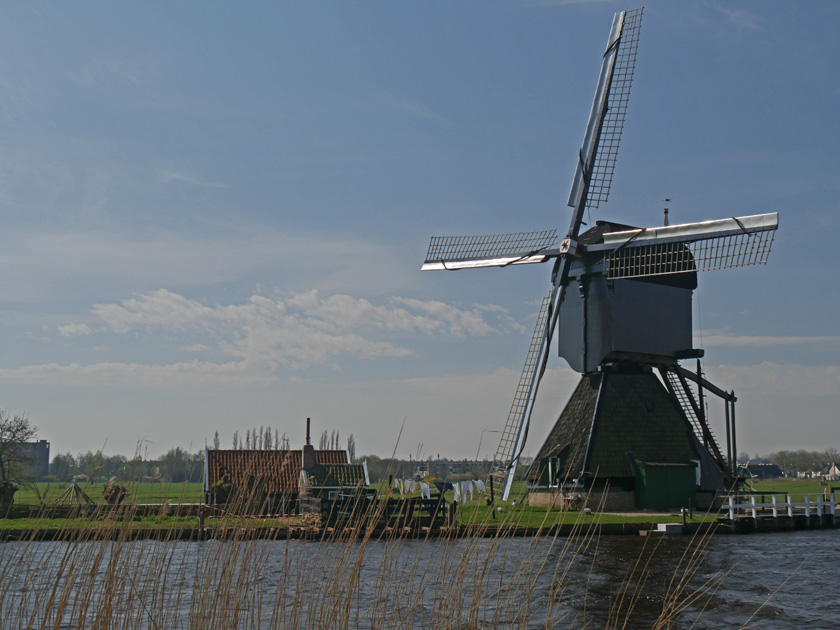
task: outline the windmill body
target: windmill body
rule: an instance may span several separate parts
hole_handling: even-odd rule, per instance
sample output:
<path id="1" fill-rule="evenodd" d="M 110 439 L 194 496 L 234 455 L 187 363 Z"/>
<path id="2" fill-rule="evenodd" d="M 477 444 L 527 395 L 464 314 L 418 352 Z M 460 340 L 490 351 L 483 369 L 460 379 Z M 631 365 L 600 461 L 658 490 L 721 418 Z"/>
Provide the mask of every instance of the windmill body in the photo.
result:
<path id="1" fill-rule="evenodd" d="M 642 229 L 603 220 L 582 233 L 583 217 L 608 199 L 632 81 L 643 9 L 616 13 L 611 28 L 569 198 L 572 214 L 567 235 L 557 243 L 557 230 L 474 236 L 433 237 L 422 270 L 452 270 L 551 262 L 550 287 L 540 310 L 522 373 L 495 458 L 496 473 L 504 478 L 503 498 L 507 499 L 527 435 L 533 404 L 548 360 L 554 331 L 558 331 L 558 354 L 583 376 L 527 475 L 533 486 L 561 489 L 565 486 L 612 487 L 614 507 L 674 507 L 697 498 L 696 492 L 715 493 L 734 476 L 734 396 L 703 379 L 699 361 L 703 351 L 692 347 L 692 297 L 699 271 L 765 263 L 779 222 L 775 213 Z M 707 422 L 704 395 L 710 391 L 725 402 L 727 439 L 725 456 Z M 696 374 L 680 366 L 679 360 L 698 359 Z"/>
<path id="2" fill-rule="evenodd" d="M 580 256 L 570 264 L 568 286 L 558 312 L 559 354 L 576 371 L 586 373 L 598 369 L 603 363 L 622 359 L 666 362 L 697 355 L 692 348 L 692 292 L 697 286 L 697 271 L 629 279 L 612 279 L 604 272 L 604 253 L 596 251 Z M 632 228 L 599 221 L 597 226 L 581 235 L 579 242 L 582 248 L 603 243 L 603 235 Z"/>

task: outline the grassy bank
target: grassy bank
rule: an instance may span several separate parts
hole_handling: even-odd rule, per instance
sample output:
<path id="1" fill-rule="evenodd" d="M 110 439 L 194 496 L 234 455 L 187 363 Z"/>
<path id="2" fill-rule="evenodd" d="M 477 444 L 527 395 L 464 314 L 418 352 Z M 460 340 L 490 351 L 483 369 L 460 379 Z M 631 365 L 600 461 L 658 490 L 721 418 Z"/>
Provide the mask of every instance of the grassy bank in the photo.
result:
<path id="1" fill-rule="evenodd" d="M 138 504 L 187 503 L 198 503 L 204 500 L 202 483 L 182 483 L 124 482 L 129 492 L 126 502 Z M 15 496 L 15 505 L 32 506 L 49 505 L 56 501 L 71 484 L 67 482 L 37 482 L 39 483 L 21 485 Z M 86 494 L 96 503 L 103 503 L 103 492 L 105 485 L 102 481 L 79 484 Z"/>

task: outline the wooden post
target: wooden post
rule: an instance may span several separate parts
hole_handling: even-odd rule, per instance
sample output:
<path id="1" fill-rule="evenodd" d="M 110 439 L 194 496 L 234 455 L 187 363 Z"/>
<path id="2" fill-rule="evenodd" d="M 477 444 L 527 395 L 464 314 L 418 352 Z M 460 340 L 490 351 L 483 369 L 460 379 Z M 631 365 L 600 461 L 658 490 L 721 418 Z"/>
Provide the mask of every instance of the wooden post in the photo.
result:
<path id="1" fill-rule="evenodd" d="M 725 424 L 727 448 L 727 454 L 730 476 L 734 482 L 736 465 L 735 459 L 732 454 L 731 434 L 730 425 L 730 410 L 729 406 L 730 404 L 728 400 L 725 401 Z"/>
<path id="2" fill-rule="evenodd" d="M 738 456 L 737 449 L 736 424 L 735 407 L 735 402 L 734 391 L 730 393 L 732 394 L 730 421 L 731 420 L 732 443 L 733 457 L 735 462 L 736 474 L 737 472 L 737 460 Z"/>

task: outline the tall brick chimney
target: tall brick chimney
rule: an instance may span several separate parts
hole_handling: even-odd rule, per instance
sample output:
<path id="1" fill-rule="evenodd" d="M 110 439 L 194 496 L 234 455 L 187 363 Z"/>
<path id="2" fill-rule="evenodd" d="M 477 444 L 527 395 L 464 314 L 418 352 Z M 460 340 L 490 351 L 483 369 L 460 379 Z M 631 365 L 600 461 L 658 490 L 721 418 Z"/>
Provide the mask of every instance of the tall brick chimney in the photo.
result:
<path id="1" fill-rule="evenodd" d="M 302 449 L 302 469 L 306 471 L 314 471 L 315 467 L 315 450 L 311 443 L 310 436 L 310 418 L 307 418 L 306 423 L 306 442 Z"/>

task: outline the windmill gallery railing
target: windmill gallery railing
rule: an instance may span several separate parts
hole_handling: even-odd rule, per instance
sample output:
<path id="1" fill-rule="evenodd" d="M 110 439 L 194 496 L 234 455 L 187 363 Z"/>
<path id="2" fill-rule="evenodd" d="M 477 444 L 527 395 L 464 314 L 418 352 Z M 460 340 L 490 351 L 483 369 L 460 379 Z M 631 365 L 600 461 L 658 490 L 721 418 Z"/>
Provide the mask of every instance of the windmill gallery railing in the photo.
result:
<path id="1" fill-rule="evenodd" d="M 833 490 L 829 492 L 811 495 L 807 494 L 802 495 L 803 501 L 793 501 L 791 494 L 757 494 L 734 496 L 730 495 L 724 507 L 724 511 L 728 512 L 729 520 L 734 521 L 739 518 L 749 518 L 756 520 L 762 517 L 770 517 L 774 518 L 803 516 L 807 519 L 813 516 L 819 517 L 830 516 L 832 525 L 836 527 L 837 523 L 838 501 L 838 491 Z"/>

